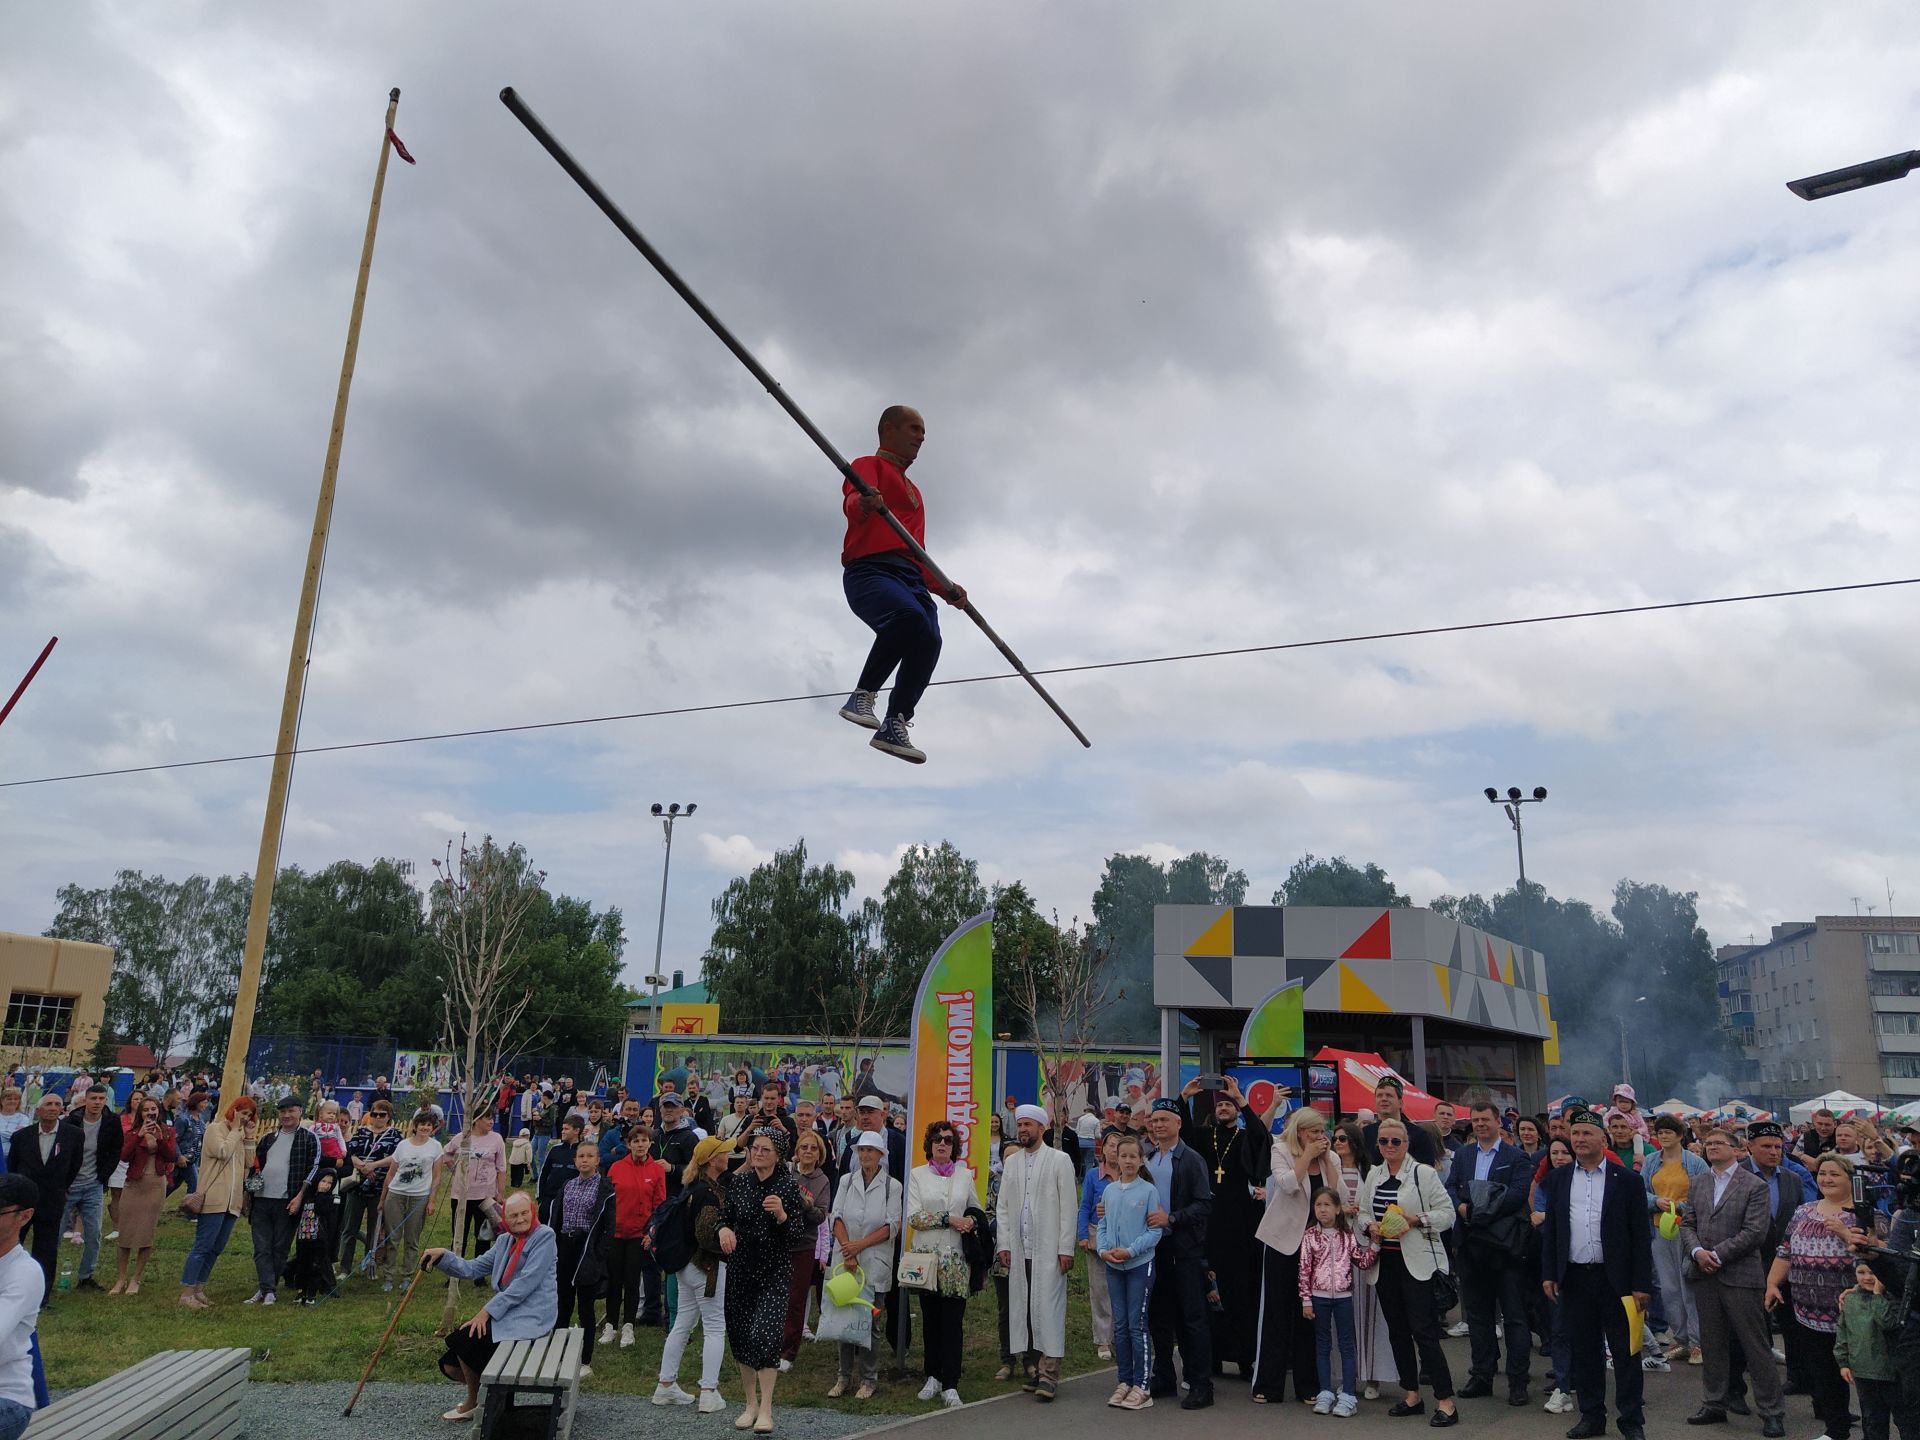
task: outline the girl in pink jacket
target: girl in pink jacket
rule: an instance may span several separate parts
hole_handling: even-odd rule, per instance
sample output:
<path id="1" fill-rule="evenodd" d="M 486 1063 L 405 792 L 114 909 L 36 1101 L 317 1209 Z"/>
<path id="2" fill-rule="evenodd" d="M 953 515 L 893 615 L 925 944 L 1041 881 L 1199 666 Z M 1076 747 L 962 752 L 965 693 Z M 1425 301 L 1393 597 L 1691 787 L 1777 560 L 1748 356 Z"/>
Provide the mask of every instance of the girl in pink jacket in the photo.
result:
<path id="1" fill-rule="evenodd" d="M 1315 1414 L 1351 1417 L 1357 1409 L 1354 1292 L 1356 1271 L 1370 1266 L 1375 1254 L 1370 1246 L 1355 1237 L 1336 1192 L 1324 1187 L 1315 1194 L 1312 1209 L 1314 1223 L 1303 1233 L 1299 1255 L 1299 1289 L 1303 1316 L 1313 1321 L 1320 1391 L 1313 1406 Z M 1340 1350 L 1342 1387 L 1336 1396 L 1332 1382 L 1331 1351 L 1336 1336 Z"/>

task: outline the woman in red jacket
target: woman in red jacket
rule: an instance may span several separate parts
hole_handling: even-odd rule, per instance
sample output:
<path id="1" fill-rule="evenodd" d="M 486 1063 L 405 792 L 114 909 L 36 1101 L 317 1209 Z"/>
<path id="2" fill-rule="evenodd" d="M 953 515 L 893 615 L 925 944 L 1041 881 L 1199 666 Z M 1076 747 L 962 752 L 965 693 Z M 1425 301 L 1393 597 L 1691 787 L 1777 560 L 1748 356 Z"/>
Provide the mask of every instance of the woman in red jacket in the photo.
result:
<path id="1" fill-rule="evenodd" d="M 601 1342 L 611 1343 L 617 1323 L 621 1347 L 633 1345 L 635 1323 L 658 1326 L 661 1322 L 659 1271 L 645 1245 L 647 1226 L 656 1208 L 666 1200 L 665 1166 L 651 1155 L 651 1134 L 637 1124 L 628 1129 L 628 1152 L 609 1166 L 605 1176 L 615 1189 L 616 1205 L 611 1255 L 608 1308 Z"/>
<path id="2" fill-rule="evenodd" d="M 175 1130 L 163 1115 L 159 1101 L 151 1097 L 141 1097 L 128 1110 L 133 1118 L 124 1142 L 127 1171 L 119 1218 L 117 1275 L 111 1294 L 138 1294 L 152 1251 L 158 1219 L 177 1156 Z M 137 1255 L 132 1280 L 127 1279 L 129 1257 Z"/>

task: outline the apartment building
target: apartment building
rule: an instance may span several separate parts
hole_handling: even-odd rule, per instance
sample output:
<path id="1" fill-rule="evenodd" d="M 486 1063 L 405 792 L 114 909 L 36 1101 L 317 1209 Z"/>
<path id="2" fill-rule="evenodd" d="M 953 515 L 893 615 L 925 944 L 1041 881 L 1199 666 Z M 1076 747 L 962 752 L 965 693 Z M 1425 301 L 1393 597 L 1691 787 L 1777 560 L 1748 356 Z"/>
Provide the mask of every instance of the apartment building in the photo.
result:
<path id="1" fill-rule="evenodd" d="M 1767 942 L 1722 946 L 1716 953 L 1721 1020 L 1741 1050 L 1741 1066 L 1729 1079 L 1733 1092 L 1776 1110 L 1837 1088 L 1895 1105 L 1920 1101 L 1920 917 L 1825 916 L 1774 926 Z"/>

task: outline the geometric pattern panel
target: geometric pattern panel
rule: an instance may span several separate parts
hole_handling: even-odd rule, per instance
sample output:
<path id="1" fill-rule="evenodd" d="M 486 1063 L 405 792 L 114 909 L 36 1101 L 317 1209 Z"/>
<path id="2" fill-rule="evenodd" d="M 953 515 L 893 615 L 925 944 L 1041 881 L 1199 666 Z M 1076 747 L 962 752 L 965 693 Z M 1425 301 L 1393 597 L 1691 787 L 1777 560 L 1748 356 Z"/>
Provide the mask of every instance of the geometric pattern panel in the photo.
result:
<path id="1" fill-rule="evenodd" d="M 1249 1009 L 1284 983 L 1300 982 L 1306 1010 L 1442 1016 L 1490 1029 L 1547 1039 L 1555 1029 L 1547 1003 L 1545 957 L 1530 949 L 1429 911 L 1409 908 L 1165 905 L 1155 907 L 1155 1003 L 1166 1008 Z"/>
<path id="2" fill-rule="evenodd" d="M 1226 908 L 1215 921 L 1210 925 L 1183 950 L 1187 956 L 1230 957 L 1236 953 L 1236 933 L 1235 910 Z"/>
<path id="3" fill-rule="evenodd" d="M 1233 953 L 1241 956 L 1279 959 L 1286 955 L 1285 909 L 1275 906 L 1244 906 L 1236 908 Z"/>

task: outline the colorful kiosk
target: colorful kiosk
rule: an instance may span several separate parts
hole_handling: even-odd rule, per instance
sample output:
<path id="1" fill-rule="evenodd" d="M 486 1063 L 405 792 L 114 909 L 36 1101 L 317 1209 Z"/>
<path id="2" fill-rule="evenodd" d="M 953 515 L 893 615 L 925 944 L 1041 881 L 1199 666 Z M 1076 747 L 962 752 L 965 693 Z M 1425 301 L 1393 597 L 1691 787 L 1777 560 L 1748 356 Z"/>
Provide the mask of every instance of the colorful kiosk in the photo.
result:
<path id="1" fill-rule="evenodd" d="M 1550 1011 L 1545 958 L 1538 952 L 1424 909 L 1161 905 L 1155 913 L 1154 999 L 1160 1013 L 1164 1072 L 1177 1065 L 1181 1042 L 1191 1048 L 1195 1034 L 1182 1031 L 1182 1016 L 1198 1028 L 1202 1072 L 1246 1065 L 1305 1065 L 1317 1090 L 1339 1083 L 1345 1067 L 1319 1061 L 1323 1051 L 1376 1055 L 1422 1090 L 1457 1103 L 1482 1093 L 1529 1114 L 1543 1108 L 1550 1094 L 1545 1067 L 1558 1064 L 1557 1030 Z M 1242 1054 L 1243 1032 L 1273 1035 L 1259 1048 L 1280 1052 L 1301 1041 L 1298 1053 Z M 1247 1017 L 1267 1005 L 1250 1032 Z M 1284 1012 L 1290 1007 L 1299 1017 L 1289 1029 Z"/>

